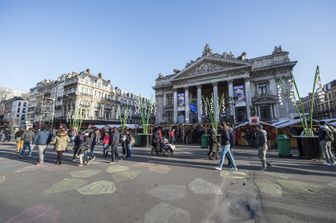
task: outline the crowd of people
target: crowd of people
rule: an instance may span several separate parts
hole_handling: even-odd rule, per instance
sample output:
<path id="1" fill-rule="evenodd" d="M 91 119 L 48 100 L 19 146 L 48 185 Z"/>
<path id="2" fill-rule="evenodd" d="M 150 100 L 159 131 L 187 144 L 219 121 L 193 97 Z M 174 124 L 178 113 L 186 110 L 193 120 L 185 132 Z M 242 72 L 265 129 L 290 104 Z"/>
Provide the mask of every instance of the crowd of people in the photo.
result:
<path id="1" fill-rule="evenodd" d="M 54 135 L 44 126 L 42 126 L 38 129 L 29 128 L 25 132 L 22 128 L 15 132 L 15 138 L 17 147 L 16 151 L 20 159 L 31 158 L 33 149 L 36 148 L 38 152 L 38 166 L 44 166 L 44 155 L 48 146 L 53 148 L 56 153 L 56 163 L 62 165 L 64 151 L 67 151 L 68 145 L 71 143 L 73 147 L 73 162 L 79 161 L 77 165 L 81 166 L 90 164 L 96 158 L 94 150 L 97 144 L 102 144 L 103 148 L 103 157 L 110 160 L 111 163 L 119 162 L 122 158 L 131 159 L 132 146 L 136 143 L 131 129 L 125 129 L 113 128 L 102 130 L 92 128 L 79 132 L 75 129 L 68 131 L 63 128 L 58 129 Z M 228 123 L 222 122 L 218 131 L 214 129 L 209 125 L 172 126 L 168 125 L 151 128 L 152 136 L 152 151 L 157 155 L 160 153 L 164 154 L 164 148 L 171 156 L 175 149 L 175 144 L 181 141 L 189 144 L 194 142 L 194 137 L 198 136 L 198 142 L 203 134 L 207 134 L 209 149 L 207 155 L 210 160 L 219 160 L 218 166 L 214 169 L 222 170 L 225 157 L 228 161 L 228 167 L 237 171 L 237 167 L 232 150 L 237 138 L 233 126 Z M 253 148 L 257 148 L 259 157 L 261 161 L 261 170 L 268 170 L 272 165 L 267 161 L 266 156 L 269 147 L 268 143 L 269 137 L 262 125 L 258 125 L 246 132 Z M 335 162 L 331 144 L 334 140 L 333 134 L 325 122 L 321 122 L 320 127 L 317 133 L 319 138 L 320 147 L 326 159 L 325 164 L 329 166 L 335 166 Z M 118 148 L 121 144 L 122 154 L 119 153 Z"/>
<path id="2" fill-rule="evenodd" d="M 119 162 L 122 158 L 129 159 L 131 158 L 131 148 L 135 141 L 130 129 L 125 128 L 120 133 L 118 128 L 114 128 L 101 132 L 100 130 L 92 128 L 84 131 L 79 132 L 75 129 L 68 131 L 62 127 L 57 130 L 55 135 L 48 131 L 48 129 L 44 126 L 42 126 L 38 129 L 29 128 L 25 132 L 22 128 L 15 133 L 16 144 L 17 146 L 16 151 L 20 159 L 31 158 L 33 149 L 36 148 L 38 152 L 38 159 L 37 166 L 44 166 L 44 155 L 48 146 L 53 148 L 57 154 L 56 163 L 61 166 L 63 159 L 63 154 L 67 149 L 69 144 L 71 143 L 73 147 L 73 161 L 76 162 L 77 157 L 79 160 L 78 166 L 89 165 L 96 157 L 94 151 L 96 145 L 102 142 L 103 144 L 103 157 L 108 158 L 109 150 L 111 163 Z M 122 155 L 119 154 L 118 147 L 121 143 L 122 151 Z"/>

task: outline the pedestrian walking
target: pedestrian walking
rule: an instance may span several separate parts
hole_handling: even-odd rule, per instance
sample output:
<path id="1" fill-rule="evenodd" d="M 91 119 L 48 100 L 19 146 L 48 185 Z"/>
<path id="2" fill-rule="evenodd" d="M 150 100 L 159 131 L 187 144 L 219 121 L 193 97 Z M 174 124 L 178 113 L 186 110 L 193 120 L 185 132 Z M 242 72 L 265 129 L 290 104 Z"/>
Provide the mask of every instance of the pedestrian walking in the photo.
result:
<path id="1" fill-rule="evenodd" d="M 320 121 L 320 127 L 318 133 L 320 147 L 323 152 L 326 159 L 325 163 L 324 164 L 328 166 L 335 166 L 335 162 L 334 157 L 331 151 L 331 147 L 332 143 L 334 140 L 333 132 L 331 130 L 326 124 L 324 121 Z"/>
<path id="2" fill-rule="evenodd" d="M 19 157 L 20 159 L 24 158 L 25 152 L 26 149 L 29 148 L 29 153 L 28 157 L 31 157 L 32 155 L 32 150 L 33 146 L 32 145 L 35 137 L 35 133 L 32 130 L 32 128 L 29 128 L 28 131 L 24 132 L 24 134 L 22 136 L 23 141 L 24 141 L 22 150 L 21 151 Z"/>
<path id="3" fill-rule="evenodd" d="M 232 164 L 232 168 L 231 169 L 235 171 L 237 170 L 237 168 L 235 160 L 230 150 L 230 138 L 227 124 L 224 122 L 223 121 L 221 128 L 221 147 L 222 145 L 221 157 L 219 165 L 214 169 L 218 170 L 222 170 L 223 165 L 224 163 L 224 159 L 227 153 L 229 154 L 229 159 L 230 159 Z"/>
<path id="4" fill-rule="evenodd" d="M 93 153 L 95 145 L 96 145 L 96 138 L 97 138 L 96 134 L 94 130 L 92 130 L 89 135 L 90 136 L 91 146 L 90 144 L 90 149 L 87 154 L 91 161 L 94 161 L 95 159 L 94 153 Z"/>
<path id="5" fill-rule="evenodd" d="M 108 148 L 110 144 L 111 138 L 110 134 L 107 132 L 106 132 L 103 138 L 103 156 L 106 157 L 107 157 L 108 153 Z"/>
<path id="6" fill-rule="evenodd" d="M 117 162 L 121 160 L 120 156 L 118 152 L 118 147 L 120 139 L 120 135 L 119 132 L 117 128 L 113 128 L 112 140 L 111 147 L 111 163 L 115 163 L 117 160 Z"/>
<path id="7" fill-rule="evenodd" d="M 126 132 L 126 138 L 125 142 L 127 147 L 126 154 L 126 159 L 130 159 L 131 157 L 131 147 L 134 145 L 135 141 L 130 131 L 128 129 Z"/>
<path id="8" fill-rule="evenodd" d="M 267 144 L 267 132 L 264 130 L 262 125 L 260 123 L 256 128 L 257 132 L 256 143 L 256 145 L 258 149 L 258 155 L 261 161 L 262 165 L 261 170 L 264 171 L 268 170 L 272 165 L 268 162 L 266 158 L 267 154 L 268 147 Z"/>
<path id="9" fill-rule="evenodd" d="M 217 140 L 216 134 L 214 129 L 212 128 L 210 128 L 208 132 L 208 137 L 209 151 L 207 155 L 208 155 L 210 160 L 213 160 L 214 159 L 213 155 L 215 154 L 213 154 L 214 146 L 218 143 Z"/>
<path id="10" fill-rule="evenodd" d="M 70 143 L 71 141 L 67 133 L 68 132 L 63 129 L 60 129 L 56 134 L 56 138 L 55 136 L 51 144 L 55 144 L 55 149 L 57 153 L 57 159 L 56 163 L 59 165 L 61 165 L 63 158 L 63 153 L 66 149 L 68 145 L 69 141 Z"/>
<path id="11" fill-rule="evenodd" d="M 79 166 L 83 167 L 83 164 L 86 164 L 86 165 L 90 164 L 90 160 L 87 155 L 88 151 L 91 147 L 91 139 L 88 132 L 84 134 L 84 139 L 80 146 L 79 151 Z M 85 163 L 84 162 L 85 160 Z"/>
<path id="12" fill-rule="evenodd" d="M 73 161 L 75 161 L 76 156 L 80 155 L 79 154 L 80 147 L 81 143 L 85 140 L 84 139 L 83 137 L 85 136 L 81 136 L 83 135 L 76 132 L 76 134 L 73 141 L 74 146 L 73 149 Z"/>
<path id="13" fill-rule="evenodd" d="M 39 156 L 39 160 L 37 164 L 38 167 L 40 167 L 44 165 L 44 152 L 50 140 L 50 134 L 47 130 L 45 126 L 42 126 L 40 130 L 37 133 L 34 139 L 34 140 L 33 144 L 37 146 Z"/>
<path id="14" fill-rule="evenodd" d="M 17 144 L 16 150 L 16 152 L 18 155 L 23 147 L 24 141 L 22 137 L 24 133 L 24 131 L 21 127 L 15 134 L 16 146 Z"/>

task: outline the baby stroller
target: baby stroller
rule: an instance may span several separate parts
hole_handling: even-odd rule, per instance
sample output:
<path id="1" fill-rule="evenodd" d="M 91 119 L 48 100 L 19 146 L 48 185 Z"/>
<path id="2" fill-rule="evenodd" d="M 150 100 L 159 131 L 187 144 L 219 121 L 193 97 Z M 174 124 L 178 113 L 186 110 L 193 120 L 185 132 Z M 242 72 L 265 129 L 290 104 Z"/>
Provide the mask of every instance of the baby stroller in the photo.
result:
<path id="1" fill-rule="evenodd" d="M 171 156 L 173 156 L 175 148 L 175 146 L 169 143 L 168 139 L 166 138 L 161 139 L 163 140 L 159 140 L 156 142 L 154 141 L 152 146 L 151 153 L 153 155 Z"/>

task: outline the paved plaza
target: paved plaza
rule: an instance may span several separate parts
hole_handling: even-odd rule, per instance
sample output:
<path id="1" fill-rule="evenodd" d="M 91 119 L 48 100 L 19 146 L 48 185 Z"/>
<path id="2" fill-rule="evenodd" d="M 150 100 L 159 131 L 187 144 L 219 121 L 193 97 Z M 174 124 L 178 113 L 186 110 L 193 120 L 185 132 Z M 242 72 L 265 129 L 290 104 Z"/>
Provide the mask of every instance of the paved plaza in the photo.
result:
<path id="1" fill-rule="evenodd" d="M 279 157 L 275 151 L 269 152 L 269 159 L 273 165 L 270 171 L 264 172 L 259 171 L 260 165 L 256 150 L 249 148 L 235 148 L 234 153 L 238 166 L 238 172 L 233 172 L 226 168 L 222 171 L 213 170 L 218 161 L 207 160 L 207 149 L 202 149 L 198 146 L 184 145 L 178 146 L 174 158 L 151 156 L 149 148 L 133 148 L 133 156 L 131 160 L 124 160 L 114 165 L 102 157 L 102 146 L 96 146 L 97 159 L 87 166 L 79 167 L 72 162 L 72 149 L 66 153 L 66 161 L 60 166 L 55 163 L 56 156 L 51 146 L 46 153 L 46 167 L 38 168 L 34 164 L 38 155 L 34 150 L 33 159 L 18 160 L 15 151 L 15 143 L 0 144 L 0 222 L 10 223 L 21 222 L 132 222 L 159 223 L 217 222 L 336 222 L 336 167 L 323 166 L 322 161 Z"/>

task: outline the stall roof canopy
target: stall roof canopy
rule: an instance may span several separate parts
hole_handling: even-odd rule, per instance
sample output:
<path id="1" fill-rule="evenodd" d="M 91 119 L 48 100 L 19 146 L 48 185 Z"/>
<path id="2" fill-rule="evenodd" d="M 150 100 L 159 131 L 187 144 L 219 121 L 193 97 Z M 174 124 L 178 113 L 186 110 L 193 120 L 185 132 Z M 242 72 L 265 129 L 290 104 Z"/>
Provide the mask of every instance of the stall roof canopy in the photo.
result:
<path id="1" fill-rule="evenodd" d="M 290 126 L 300 124 L 301 126 L 301 120 L 303 119 L 283 119 L 285 120 L 281 120 L 275 123 L 273 123 L 273 126 L 276 128 L 285 128 Z M 320 121 L 314 120 L 313 121 L 314 123 L 318 123 Z"/>
<path id="2" fill-rule="evenodd" d="M 117 128 L 120 128 L 121 126 L 122 125 L 111 124 L 109 125 L 95 125 L 95 127 L 99 129 L 108 128 L 115 128 L 113 127 Z M 139 125 L 137 124 L 127 124 L 124 126 L 128 127 L 126 128 L 135 129 L 139 127 Z"/>
<path id="3" fill-rule="evenodd" d="M 246 126 L 258 126 L 256 125 L 250 125 L 249 122 L 246 122 L 242 123 L 236 126 L 235 128 L 238 128 Z M 273 126 L 271 124 L 261 121 L 258 123 L 264 125 Z"/>

